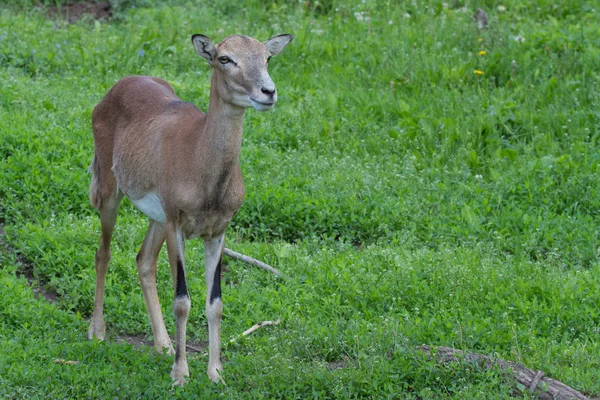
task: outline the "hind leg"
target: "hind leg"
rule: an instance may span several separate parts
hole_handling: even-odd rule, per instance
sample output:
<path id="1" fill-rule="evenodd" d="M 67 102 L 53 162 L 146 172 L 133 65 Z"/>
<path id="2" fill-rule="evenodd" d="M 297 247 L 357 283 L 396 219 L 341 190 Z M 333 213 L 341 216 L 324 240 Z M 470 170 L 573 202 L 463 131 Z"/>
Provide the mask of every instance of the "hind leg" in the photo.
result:
<path id="1" fill-rule="evenodd" d="M 94 310 L 88 332 L 88 339 L 95 337 L 101 340 L 105 339 L 105 326 L 103 312 L 104 298 L 106 275 L 110 258 L 111 257 L 110 244 L 114 227 L 117 217 L 119 206 L 124 195 L 119 191 L 109 198 L 104 200 L 99 210 L 101 225 L 101 230 L 100 245 L 95 257 L 96 284 Z"/>
<path id="2" fill-rule="evenodd" d="M 139 280 L 141 285 L 147 310 L 149 316 L 154 337 L 154 346 L 161 353 L 165 348 L 168 354 L 174 354 L 174 350 L 166 330 L 157 292 L 156 282 L 157 260 L 160 251 L 165 240 L 165 226 L 161 223 L 150 219 L 149 227 L 146 236 L 136 259 Z"/>

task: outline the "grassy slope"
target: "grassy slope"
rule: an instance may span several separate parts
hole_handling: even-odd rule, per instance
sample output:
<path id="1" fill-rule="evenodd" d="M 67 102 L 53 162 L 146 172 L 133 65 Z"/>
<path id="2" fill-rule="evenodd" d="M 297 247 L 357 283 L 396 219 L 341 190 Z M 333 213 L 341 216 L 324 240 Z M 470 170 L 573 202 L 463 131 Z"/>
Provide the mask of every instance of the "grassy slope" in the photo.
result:
<path id="1" fill-rule="evenodd" d="M 248 111 L 242 159 L 248 197 L 230 232 L 229 246 L 278 266 L 293 279 L 282 282 L 239 263 L 230 263 L 226 279 L 223 335 L 227 388 L 209 386 L 204 376 L 205 354 L 191 360 L 192 382 L 182 391 L 167 392 L 174 396 L 198 393 L 255 397 L 411 397 L 504 398 L 513 390 L 498 371 L 473 371 L 466 366 L 439 367 L 427 362 L 411 349 L 422 342 L 477 351 L 524 363 L 587 393 L 600 393 L 596 371 L 600 370 L 598 228 L 600 103 L 598 99 L 599 14 L 582 1 L 555 8 L 549 3 L 505 2 L 505 13 L 489 2 L 491 29 L 480 34 L 472 27 L 471 10 L 445 9 L 435 0 L 425 6 L 336 3 L 328 14 L 311 14 L 283 3 L 271 3 L 266 13 L 257 2 L 238 12 L 233 2 L 212 6 L 140 8 L 123 12 L 120 22 L 58 26 L 39 15 L 0 11 L 0 215 L 6 222 L 7 240 L 36 266 L 35 274 L 60 295 L 59 309 L 33 298 L 31 290 L 15 274 L 17 264 L 10 254 L 2 254 L 0 276 L 0 395 L 52 397 L 142 397 L 167 391 L 171 359 L 125 345 L 89 343 L 84 338 L 93 299 L 93 256 L 97 243 L 98 221 L 86 198 L 89 177 L 85 172 L 92 150 L 89 122 L 93 107 L 116 80 L 127 74 L 151 74 L 168 79 L 182 97 L 206 109 L 209 69 L 193 52 L 188 36 L 199 31 L 217 39 L 236 31 L 263 38 L 279 32 L 293 32 L 295 41 L 270 67 L 281 97 L 277 109 L 267 114 Z M 125 201 L 115 237 L 107 287 L 106 316 L 109 333 L 151 334 L 133 261 L 147 222 Z M 201 245 L 191 241 L 187 257 L 192 300 L 189 337 L 205 341 Z M 173 331 L 170 277 L 163 254 L 159 274 L 159 291 L 169 330 Z M 282 319 L 282 325 L 229 345 L 228 340 L 259 320 Z M 75 368 L 50 362 L 54 358 L 81 360 Z M 343 361 L 343 369 L 327 368 Z"/>

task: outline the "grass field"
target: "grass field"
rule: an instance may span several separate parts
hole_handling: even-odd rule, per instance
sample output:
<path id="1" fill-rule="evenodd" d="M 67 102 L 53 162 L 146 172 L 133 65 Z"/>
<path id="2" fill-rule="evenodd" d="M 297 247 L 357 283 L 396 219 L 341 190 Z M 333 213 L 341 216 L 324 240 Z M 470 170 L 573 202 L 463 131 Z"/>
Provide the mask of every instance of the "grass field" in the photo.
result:
<path id="1" fill-rule="evenodd" d="M 354 1 L 170 1 L 113 1 L 118 13 L 110 22 L 84 19 L 74 25 L 50 18 L 27 0 L 0 2 L 0 216 L 6 235 L 0 253 L 0 398 L 329 398 L 486 399 L 511 397 L 516 386 L 502 371 L 461 363 L 437 365 L 414 349 L 421 344 L 448 346 L 503 358 L 536 369 L 591 396 L 600 396 L 600 6 L 594 1 Z M 290 279 L 282 280 L 253 267 L 229 260 L 224 279 L 223 357 L 227 386 L 210 384 L 205 374 L 208 356 L 203 351 L 190 356 L 190 382 L 183 388 L 171 388 L 171 357 L 115 341 L 122 335 L 152 336 L 134 262 L 148 222 L 127 200 L 123 202 L 113 242 L 105 305 L 108 342 L 86 341 L 95 283 L 94 256 L 98 243 L 99 221 L 88 200 L 88 165 L 92 158 L 91 114 L 94 106 L 120 77 L 137 74 L 154 75 L 170 81 L 179 96 L 207 110 L 210 69 L 194 52 L 189 36 L 201 32 L 217 42 L 233 32 L 264 39 L 279 33 L 293 33 L 295 40 L 269 67 L 281 98 L 273 112 L 247 111 L 241 160 L 246 186 L 246 201 L 228 231 L 228 247 L 277 266 Z M 186 253 L 192 307 L 187 338 L 199 344 L 207 341 L 201 242 L 190 241 Z M 159 294 L 169 333 L 174 333 L 171 274 L 163 250 L 159 268 Z M 43 287 L 59 296 L 55 304 L 37 297 L 20 272 L 27 263 Z M 279 318 L 282 325 L 264 328 L 241 340 L 237 335 L 259 321 Z M 471 19 L 478 6 L 488 11 L 489 29 L 480 32 Z M 54 363 L 56 359 L 77 360 L 77 366 Z"/>

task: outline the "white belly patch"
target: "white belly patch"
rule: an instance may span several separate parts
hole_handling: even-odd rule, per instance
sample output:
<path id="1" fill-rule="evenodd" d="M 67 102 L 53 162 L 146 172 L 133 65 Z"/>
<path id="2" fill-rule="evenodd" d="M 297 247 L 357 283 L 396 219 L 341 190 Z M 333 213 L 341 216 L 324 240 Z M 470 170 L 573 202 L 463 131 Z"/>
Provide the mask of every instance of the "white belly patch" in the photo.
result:
<path id="1" fill-rule="evenodd" d="M 166 221 L 166 217 L 165 212 L 160 199 L 156 193 L 151 192 L 140 198 L 136 200 L 130 199 L 137 209 L 141 211 L 150 218 L 158 222 L 165 223 Z"/>

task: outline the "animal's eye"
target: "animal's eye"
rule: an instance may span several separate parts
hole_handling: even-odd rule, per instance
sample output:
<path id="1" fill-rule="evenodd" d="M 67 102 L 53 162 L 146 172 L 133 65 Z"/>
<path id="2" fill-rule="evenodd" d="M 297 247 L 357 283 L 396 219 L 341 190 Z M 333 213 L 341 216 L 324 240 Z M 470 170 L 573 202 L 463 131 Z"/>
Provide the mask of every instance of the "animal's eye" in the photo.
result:
<path id="1" fill-rule="evenodd" d="M 227 56 L 223 56 L 218 58 L 220 63 L 223 65 L 229 63 L 231 61 Z"/>

